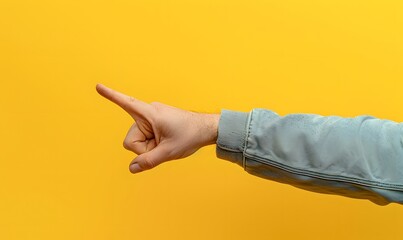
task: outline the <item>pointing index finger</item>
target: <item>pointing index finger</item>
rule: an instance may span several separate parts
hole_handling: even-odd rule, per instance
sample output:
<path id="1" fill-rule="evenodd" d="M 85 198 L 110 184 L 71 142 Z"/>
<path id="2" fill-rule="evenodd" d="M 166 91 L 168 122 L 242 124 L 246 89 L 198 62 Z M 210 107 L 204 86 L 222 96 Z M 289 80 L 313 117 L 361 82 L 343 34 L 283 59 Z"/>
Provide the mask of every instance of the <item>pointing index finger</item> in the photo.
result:
<path id="1" fill-rule="evenodd" d="M 132 97 L 126 95 L 117 91 L 107 87 L 101 84 L 97 84 L 96 87 L 97 92 L 104 97 L 118 105 L 132 116 L 139 114 L 140 115 L 147 115 L 147 114 L 149 110 L 150 109 L 148 104 Z"/>

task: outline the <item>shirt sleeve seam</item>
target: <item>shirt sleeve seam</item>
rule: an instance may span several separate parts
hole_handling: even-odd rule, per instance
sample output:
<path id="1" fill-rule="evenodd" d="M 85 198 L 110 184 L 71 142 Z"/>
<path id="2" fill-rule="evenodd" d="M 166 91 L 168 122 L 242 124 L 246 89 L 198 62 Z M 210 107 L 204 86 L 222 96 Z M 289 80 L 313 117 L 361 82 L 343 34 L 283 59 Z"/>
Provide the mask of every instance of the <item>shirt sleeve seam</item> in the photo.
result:
<path id="1" fill-rule="evenodd" d="M 254 115 L 254 111 L 253 108 L 251 112 L 250 112 L 248 120 L 246 126 L 246 131 L 244 143 L 243 149 L 242 160 L 243 160 L 242 163 L 243 169 L 246 170 L 246 158 L 245 156 L 248 144 L 248 141 L 251 130 L 251 123 Z"/>
<path id="2" fill-rule="evenodd" d="M 244 159 L 249 158 L 252 160 L 271 166 L 278 168 L 291 173 L 321 179 L 335 181 L 346 182 L 364 186 L 392 190 L 403 191 L 403 184 L 388 183 L 370 180 L 351 177 L 341 176 L 328 174 L 320 173 L 313 171 L 309 171 L 309 170 L 292 167 L 286 165 L 269 159 L 251 155 L 245 152 L 244 153 Z"/>
<path id="3" fill-rule="evenodd" d="M 218 145 L 218 147 L 224 150 L 237 153 L 242 153 L 242 152 L 236 149 L 232 148 L 229 147 L 220 143 L 216 144 Z"/>

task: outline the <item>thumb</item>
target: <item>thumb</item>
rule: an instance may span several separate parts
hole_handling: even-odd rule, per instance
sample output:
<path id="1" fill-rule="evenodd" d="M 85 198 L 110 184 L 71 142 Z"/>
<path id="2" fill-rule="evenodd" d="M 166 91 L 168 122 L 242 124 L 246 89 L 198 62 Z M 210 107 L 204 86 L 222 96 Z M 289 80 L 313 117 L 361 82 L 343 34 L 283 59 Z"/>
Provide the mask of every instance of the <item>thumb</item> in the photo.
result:
<path id="1" fill-rule="evenodd" d="M 131 173 L 137 173 L 146 170 L 151 169 L 160 164 L 164 162 L 169 160 L 169 152 L 167 148 L 161 144 L 156 147 L 150 151 L 139 155 L 130 163 L 129 169 Z"/>

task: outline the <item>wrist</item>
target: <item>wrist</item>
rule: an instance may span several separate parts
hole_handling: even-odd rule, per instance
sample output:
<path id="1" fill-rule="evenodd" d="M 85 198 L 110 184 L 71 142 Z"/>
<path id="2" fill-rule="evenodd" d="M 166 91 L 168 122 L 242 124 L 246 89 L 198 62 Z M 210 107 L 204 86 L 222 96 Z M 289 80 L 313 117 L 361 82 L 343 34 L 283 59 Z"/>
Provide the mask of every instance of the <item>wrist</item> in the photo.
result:
<path id="1" fill-rule="evenodd" d="M 220 114 L 200 113 L 200 133 L 203 137 L 202 136 L 203 141 L 202 144 L 203 146 L 213 144 L 215 144 L 217 140 L 218 134 L 218 126 L 220 118 Z"/>

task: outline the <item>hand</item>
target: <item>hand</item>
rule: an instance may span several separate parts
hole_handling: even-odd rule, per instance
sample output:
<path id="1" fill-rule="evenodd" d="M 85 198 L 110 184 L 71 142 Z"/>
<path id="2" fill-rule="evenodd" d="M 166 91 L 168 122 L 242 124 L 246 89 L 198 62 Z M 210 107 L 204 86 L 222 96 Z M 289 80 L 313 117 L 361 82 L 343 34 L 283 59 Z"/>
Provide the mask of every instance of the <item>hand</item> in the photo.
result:
<path id="1" fill-rule="evenodd" d="M 136 122 L 130 128 L 122 146 L 138 155 L 130 164 L 129 168 L 132 173 L 136 173 L 145 170 L 150 169 L 166 161 L 177 159 L 184 158 L 192 154 L 205 145 L 214 144 L 217 139 L 217 131 L 220 114 L 210 114 L 198 113 L 187 111 L 157 102 L 153 102 L 149 104 L 106 87 L 98 83 L 96 89 L 98 93 L 116 104 L 126 111 Z"/>

